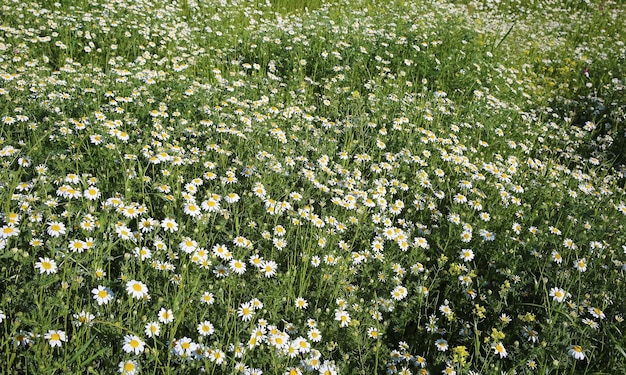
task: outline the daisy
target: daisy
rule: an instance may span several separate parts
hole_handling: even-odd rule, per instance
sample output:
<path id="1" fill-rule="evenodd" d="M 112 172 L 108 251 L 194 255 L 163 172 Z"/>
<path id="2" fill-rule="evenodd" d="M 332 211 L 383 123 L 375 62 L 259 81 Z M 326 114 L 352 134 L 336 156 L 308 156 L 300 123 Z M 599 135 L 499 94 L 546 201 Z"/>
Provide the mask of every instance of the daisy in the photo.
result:
<path id="1" fill-rule="evenodd" d="M 549 231 L 553 234 L 557 235 L 561 235 L 561 231 L 557 228 L 552 226 L 549 226 Z"/>
<path id="2" fill-rule="evenodd" d="M 311 344 L 304 338 L 300 336 L 293 341 L 299 353 L 309 353 L 311 350 Z"/>
<path id="3" fill-rule="evenodd" d="M 211 322 L 207 321 L 203 321 L 198 325 L 197 329 L 198 333 L 202 336 L 209 336 L 213 334 L 214 332 L 214 327 Z"/>
<path id="4" fill-rule="evenodd" d="M 213 271 L 213 272 L 217 278 L 223 278 L 227 277 L 230 273 L 230 270 L 223 265 L 217 265 Z"/>
<path id="5" fill-rule="evenodd" d="M 580 272 L 585 272 L 587 269 L 587 263 L 586 258 L 580 258 L 582 259 L 577 259 L 574 263 L 575 268 Z"/>
<path id="6" fill-rule="evenodd" d="M 284 332 L 282 332 L 278 331 L 277 333 L 270 336 L 268 342 L 273 346 L 279 349 L 286 349 L 289 345 L 289 336 Z"/>
<path id="7" fill-rule="evenodd" d="M 374 327 L 370 327 L 367 329 L 367 333 L 368 337 L 375 339 L 378 339 L 380 335 L 378 329 Z"/>
<path id="8" fill-rule="evenodd" d="M 198 344 L 193 342 L 189 337 L 184 337 L 175 341 L 174 352 L 178 355 L 182 357 L 191 357 L 198 347 Z"/>
<path id="9" fill-rule="evenodd" d="M 47 233 L 52 237 L 58 237 L 66 233 L 66 228 L 64 224 L 60 222 L 50 222 L 48 225 Z"/>
<path id="10" fill-rule="evenodd" d="M 312 342 L 317 342 L 321 341 L 322 337 L 320 330 L 314 327 L 308 331 L 307 336 Z"/>
<path id="11" fill-rule="evenodd" d="M 244 321 L 248 322 L 247 321 L 251 320 L 251 319 L 254 314 L 254 310 L 251 305 L 250 303 L 243 303 L 239 308 L 237 311 L 238 316 Z"/>
<path id="12" fill-rule="evenodd" d="M 226 355 L 222 350 L 216 349 L 212 349 L 209 355 L 209 359 L 213 362 L 219 365 L 223 363 L 226 357 Z"/>
<path id="13" fill-rule="evenodd" d="M 295 301 L 295 307 L 300 310 L 305 309 L 308 307 L 308 303 L 304 298 L 300 297 L 297 297 Z"/>
<path id="14" fill-rule="evenodd" d="M 444 339 L 441 338 L 441 339 L 436 340 L 435 344 L 437 348 L 437 350 L 444 352 L 448 350 L 448 342 Z"/>
<path id="15" fill-rule="evenodd" d="M 134 298 L 139 299 L 143 299 L 147 297 L 148 295 L 148 290 L 147 286 L 143 283 L 139 281 L 133 280 L 126 282 L 126 289 L 129 295 L 130 295 Z"/>
<path id="16" fill-rule="evenodd" d="M 170 309 L 161 308 L 158 314 L 158 319 L 161 323 L 165 324 L 169 324 L 170 323 L 174 320 L 174 316 L 172 310 Z"/>
<path id="17" fill-rule="evenodd" d="M 116 225 L 115 229 L 115 233 L 119 236 L 118 237 L 124 240 L 128 240 L 132 238 L 133 238 L 133 234 L 131 230 L 124 224 L 120 223 L 120 225 Z"/>
<path id="18" fill-rule="evenodd" d="M 178 225 L 174 219 L 170 218 L 165 218 L 161 223 L 161 227 L 167 232 L 176 232 L 178 229 Z"/>
<path id="19" fill-rule="evenodd" d="M 399 285 L 395 287 L 391 293 L 393 299 L 399 301 L 403 299 L 407 296 L 408 292 L 408 290 L 403 286 Z"/>
<path id="20" fill-rule="evenodd" d="M 212 249 L 213 253 L 218 257 L 225 260 L 229 260 L 232 258 L 232 254 L 225 245 L 220 244 L 216 244 Z"/>
<path id="21" fill-rule="evenodd" d="M 19 229 L 11 225 L 6 225 L 1 228 L 0 229 L 0 238 L 6 239 L 7 238 L 11 237 L 16 236 L 20 233 Z"/>
<path id="22" fill-rule="evenodd" d="M 227 203 L 235 203 L 239 201 L 240 200 L 240 196 L 238 194 L 234 193 L 230 193 L 226 195 L 224 199 L 225 199 Z"/>
<path id="23" fill-rule="evenodd" d="M 44 336 L 44 338 L 49 341 L 48 342 L 51 347 L 57 347 L 55 346 L 61 347 L 63 342 L 67 342 L 67 340 L 66 335 L 64 331 L 56 330 L 49 330 Z"/>
<path id="24" fill-rule="evenodd" d="M 493 344 L 494 353 L 499 355 L 501 359 L 506 357 L 508 354 L 505 348 L 501 342 L 500 342 Z"/>
<path id="25" fill-rule="evenodd" d="M 335 320 L 339 321 L 340 323 L 340 327 L 346 327 L 350 324 L 351 320 L 351 318 L 348 312 L 344 310 L 335 310 Z"/>
<path id="26" fill-rule="evenodd" d="M 122 374 L 123 375 L 134 375 L 138 373 L 139 367 L 136 361 L 132 360 L 126 360 L 128 361 L 123 361 L 119 363 L 119 365 L 118 372 Z"/>
<path id="27" fill-rule="evenodd" d="M 55 274 L 57 271 L 57 265 L 55 261 L 46 257 L 42 258 L 40 257 L 38 262 L 35 264 L 35 268 L 39 270 L 40 274 L 46 273 L 47 274 Z"/>
<path id="28" fill-rule="evenodd" d="M 198 205 L 192 202 L 189 203 L 187 203 L 184 207 L 184 213 L 194 218 L 198 217 L 202 214 L 201 209 Z"/>
<path id="29" fill-rule="evenodd" d="M 530 341 L 534 343 L 537 342 L 539 334 L 537 331 L 527 326 L 524 326 L 523 329 L 523 335 Z"/>
<path id="30" fill-rule="evenodd" d="M 142 247 L 135 247 L 133 251 L 134 255 L 140 259 L 141 261 L 152 258 L 152 253 L 150 249 L 144 246 Z"/>
<path id="31" fill-rule="evenodd" d="M 127 353 L 133 353 L 136 355 L 142 354 L 145 349 L 145 343 L 138 336 L 132 335 L 126 335 L 124 338 L 123 345 L 122 349 Z"/>
<path id="32" fill-rule="evenodd" d="M 468 262 L 473 260 L 474 258 L 474 252 L 470 249 L 463 249 L 461 250 L 460 259 L 461 259 L 465 262 Z"/>
<path id="33" fill-rule="evenodd" d="M 558 264 L 561 264 L 563 260 L 562 256 L 559 252 L 555 251 L 554 251 L 551 253 L 553 261 Z"/>
<path id="34" fill-rule="evenodd" d="M 584 360 L 585 358 L 585 356 L 584 351 L 582 347 L 578 345 L 574 345 L 569 349 L 568 353 L 574 358 L 578 360 Z"/>
<path id="35" fill-rule="evenodd" d="M 230 270 L 235 273 L 239 275 L 240 275 L 244 274 L 246 270 L 246 263 L 240 260 L 234 259 L 230 261 L 229 266 Z"/>
<path id="36" fill-rule="evenodd" d="M 588 326 L 593 329 L 597 329 L 599 328 L 599 324 L 593 320 L 592 319 L 584 318 L 583 320 L 582 318 L 582 323 Z"/>
<path id="37" fill-rule="evenodd" d="M 197 242 L 189 238 L 185 238 L 179 245 L 179 248 L 184 252 L 188 254 L 192 253 L 196 250 L 198 245 Z"/>
<path id="38" fill-rule="evenodd" d="M 205 292 L 200 298 L 200 302 L 205 303 L 203 304 L 211 305 L 215 302 L 215 298 L 213 294 L 209 292 Z"/>
<path id="39" fill-rule="evenodd" d="M 114 296 L 112 291 L 110 289 L 100 285 L 96 288 L 92 289 L 92 291 L 91 291 L 94 296 L 93 297 L 99 305 L 107 304 L 112 300 Z"/>
<path id="40" fill-rule="evenodd" d="M 467 243 L 471 241 L 472 237 L 472 232 L 467 230 L 464 230 L 461 234 L 461 241 L 465 243 Z"/>
<path id="41" fill-rule="evenodd" d="M 559 302 L 563 302 L 566 297 L 567 297 L 567 293 L 562 289 L 557 287 L 554 287 L 550 289 L 549 296 L 554 298 L 553 299 L 553 300 Z"/>
<path id="42" fill-rule="evenodd" d="M 142 218 L 139 223 L 138 227 L 139 227 L 142 233 L 147 233 L 152 231 L 159 223 L 155 219 L 149 218 Z"/>
<path id="43" fill-rule="evenodd" d="M 260 268 L 263 273 L 265 277 L 269 278 L 276 275 L 277 267 L 277 263 L 273 261 L 269 260 L 270 261 L 262 261 Z"/>
<path id="44" fill-rule="evenodd" d="M 78 326 L 87 325 L 91 325 L 91 323 L 95 317 L 94 315 L 84 310 L 77 314 L 73 314 L 74 322 L 75 325 Z"/>
<path id="45" fill-rule="evenodd" d="M 97 199 L 101 196 L 99 189 L 93 186 L 89 186 L 85 191 L 84 189 L 83 196 L 88 200 L 93 201 Z"/>
<path id="46" fill-rule="evenodd" d="M 201 207 L 204 210 L 208 212 L 216 212 L 220 210 L 220 204 L 218 200 L 211 198 L 202 202 Z"/>
<path id="47" fill-rule="evenodd" d="M 605 315 L 601 309 L 593 307 L 589 307 L 588 310 L 588 311 L 593 317 L 601 319 L 605 319 Z"/>
<path id="48" fill-rule="evenodd" d="M 76 253 L 80 253 L 84 252 L 87 248 L 87 244 L 84 241 L 80 240 L 73 240 L 69 242 L 68 246 L 69 250 Z"/>
<path id="49" fill-rule="evenodd" d="M 146 336 L 152 338 L 160 335 L 160 326 L 158 322 L 150 322 L 145 325 L 144 330 Z"/>
<path id="50" fill-rule="evenodd" d="M 32 340 L 34 336 L 31 332 L 27 332 L 20 330 L 15 336 L 13 341 L 16 346 L 27 346 L 32 343 Z M 0 311 L 0 318 L 2 314 Z"/>

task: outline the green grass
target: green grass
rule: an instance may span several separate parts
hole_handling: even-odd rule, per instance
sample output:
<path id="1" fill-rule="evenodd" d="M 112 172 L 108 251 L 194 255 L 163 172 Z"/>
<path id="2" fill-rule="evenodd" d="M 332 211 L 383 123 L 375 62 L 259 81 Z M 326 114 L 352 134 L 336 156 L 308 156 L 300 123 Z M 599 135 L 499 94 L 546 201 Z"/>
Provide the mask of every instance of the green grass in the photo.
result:
<path id="1" fill-rule="evenodd" d="M 0 26 L 0 367 L 11 373 L 71 373 L 354 374 L 594 374 L 626 372 L 623 305 L 626 300 L 625 179 L 624 6 L 610 1 L 600 5 L 565 1 L 471 2 L 293 1 L 171 2 L 121 0 L 117 2 L 13 2 L 3 5 Z"/>

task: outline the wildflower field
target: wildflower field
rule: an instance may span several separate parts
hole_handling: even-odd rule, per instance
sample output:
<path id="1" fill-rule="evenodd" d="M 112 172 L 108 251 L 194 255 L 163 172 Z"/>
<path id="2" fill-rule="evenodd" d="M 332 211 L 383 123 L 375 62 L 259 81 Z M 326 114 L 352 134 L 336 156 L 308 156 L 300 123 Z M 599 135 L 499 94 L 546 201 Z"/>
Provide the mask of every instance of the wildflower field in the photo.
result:
<path id="1" fill-rule="evenodd" d="M 0 12 L 0 373 L 13 374 L 501 374 L 626 374 L 626 87 L 626 5 L 619 1 L 517 0 L 513 1 L 253 0 L 4 0 Z"/>

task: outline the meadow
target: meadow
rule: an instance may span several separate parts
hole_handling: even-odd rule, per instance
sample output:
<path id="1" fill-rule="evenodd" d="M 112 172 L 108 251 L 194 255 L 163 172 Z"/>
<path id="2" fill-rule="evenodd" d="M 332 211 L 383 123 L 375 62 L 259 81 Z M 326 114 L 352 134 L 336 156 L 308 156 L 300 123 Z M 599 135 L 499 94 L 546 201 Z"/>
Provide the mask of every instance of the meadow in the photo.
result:
<path id="1" fill-rule="evenodd" d="M 252 0 L 57 0 L 4 0 L 0 13 L 0 373 L 13 374 L 460 374 L 626 374 L 626 195 L 626 6 L 618 1 L 516 0 L 512 1 Z"/>

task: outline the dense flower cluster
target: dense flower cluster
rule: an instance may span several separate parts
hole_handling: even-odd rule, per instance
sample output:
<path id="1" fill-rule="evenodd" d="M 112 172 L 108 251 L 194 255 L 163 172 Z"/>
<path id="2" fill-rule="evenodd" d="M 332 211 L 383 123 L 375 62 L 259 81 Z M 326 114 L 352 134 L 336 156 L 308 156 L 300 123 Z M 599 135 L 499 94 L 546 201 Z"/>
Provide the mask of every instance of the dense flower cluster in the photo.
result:
<path id="1" fill-rule="evenodd" d="M 626 267 L 624 168 L 612 150 L 624 137 L 623 69 L 611 64 L 625 57 L 624 40 L 612 40 L 605 30 L 616 30 L 625 8 L 608 1 L 601 9 L 588 4 L 573 8 L 554 0 L 544 9 L 525 9 L 514 28 L 509 25 L 507 7 L 495 2 L 439 5 L 333 1 L 283 15 L 269 4 L 240 0 L 218 6 L 212 2 L 96 1 L 84 5 L 14 0 L 4 5 L 0 33 L 0 259 L 3 281 L 0 291 L 0 341 L 16 355 L 1 356 L 0 367 L 25 371 L 41 367 L 53 372 L 76 372 L 95 365 L 102 373 L 172 372 L 318 374 L 361 373 L 416 374 L 443 373 L 566 372 L 582 363 L 593 369 L 626 364 L 615 348 L 624 347 L 622 306 L 626 296 L 622 283 Z M 593 39 L 583 41 L 563 35 L 564 27 L 585 29 Z M 593 102 L 593 111 L 570 112 L 576 100 Z"/>

